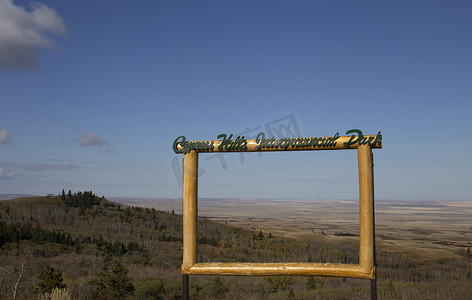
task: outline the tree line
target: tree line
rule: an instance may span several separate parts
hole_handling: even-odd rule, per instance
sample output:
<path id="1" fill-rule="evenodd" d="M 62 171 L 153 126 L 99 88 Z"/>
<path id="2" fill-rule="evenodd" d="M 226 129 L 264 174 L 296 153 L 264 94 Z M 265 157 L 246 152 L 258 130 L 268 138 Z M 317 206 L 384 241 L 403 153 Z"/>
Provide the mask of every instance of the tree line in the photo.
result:
<path id="1" fill-rule="evenodd" d="M 43 229 L 37 226 L 33 227 L 30 222 L 22 224 L 7 224 L 4 222 L 0 221 L 0 248 L 7 243 L 17 243 L 21 241 L 31 241 L 38 244 L 46 242 L 69 246 L 79 246 L 83 244 L 91 244 L 96 246 L 97 248 L 109 251 L 111 254 L 121 256 L 130 252 L 144 250 L 135 242 L 129 242 L 126 244 L 120 241 L 112 242 L 105 240 L 102 235 L 95 237 L 86 236 L 86 237 L 81 236 L 74 238 L 70 233 L 52 230 Z"/>
<path id="2" fill-rule="evenodd" d="M 92 191 L 86 191 L 82 192 L 78 191 L 77 193 L 72 194 L 70 189 L 67 194 L 66 196 L 65 192 L 63 188 L 61 195 L 61 199 L 66 205 L 71 207 L 90 208 L 95 205 L 99 205 L 101 203 L 101 199 L 96 196 Z"/>

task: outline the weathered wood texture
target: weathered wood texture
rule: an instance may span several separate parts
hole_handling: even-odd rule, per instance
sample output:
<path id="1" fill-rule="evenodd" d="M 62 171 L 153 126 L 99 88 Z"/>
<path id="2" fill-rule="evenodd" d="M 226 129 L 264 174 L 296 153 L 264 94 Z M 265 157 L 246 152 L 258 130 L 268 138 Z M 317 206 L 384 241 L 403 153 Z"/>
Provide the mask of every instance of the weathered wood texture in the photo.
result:
<path id="1" fill-rule="evenodd" d="M 197 141 L 187 141 L 190 143 L 206 143 L 210 144 L 213 143 L 213 147 L 209 150 L 194 149 L 191 151 L 204 152 L 246 152 L 269 151 L 297 151 L 320 150 L 332 150 L 353 149 L 357 149 L 359 146 L 359 142 L 351 141 L 352 136 L 338 136 L 334 144 L 326 141 L 334 137 L 315 137 L 279 139 L 282 140 L 291 140 L 293 141 L 300 140 L 300 143 L 304 142 L 301 140 L 313 139 L 317 139 L 317 142 L 310 146 L 300 146 L 300 144 L 290 145 L 285 147 L 282 145 L 279 147 L 264 147 L 260 149 L 256 147 L 261 145 L 254 139 L 246 140 L 247 144 L 247 149 L 243 151 L 227 151 L 219 150 L 219 147 L 223 141 L 219 140 Z M 362 137 L 364 142 L 369 143 L 376 141 L 377 135 L 366 135 Z M 372 148 L 382 148 L 381 142 L 369 146 Z M 183 147 L 179 144 L 177 144 L 177 149 L 182 151 Z M 345 149 L 345 143 L 349 143 L 354 142 Z M 325 147 L 321 145 L 326 144 Z M 356 135 L 355 138 L 359 138 Z"/>
<path id="2" fill-rule="evenodd" d="M 183 168 L 183 252 L 182 275 L 311 275 L 360 278 L 367 279 L 375 279 L 375 270 L 374 207 L 372 147 L 368 144 L 364 144 L 357 147 L 358 155 L 359 183 L 360 211 L 360 231 L 359 254 L 359 264 L 307 263 L 224 263 L 220 262 L 208 263 L 197 263 L 197 224 L 198 158 L 198 152 L 192 151 L 184 155 Z M 249 140 L 248 148 L 254 147 L 256 143 Z M 216 142 L 221 142 L 216 140 L 214 148 L 217 148 Z M 351 137 L 338 137 L 348 139 Z M 376 136 L 364 136 L 368 138 Z"/>
<path id="3" fill-rule="evenodd" d="M 197 261 L 197 220 L 198 210 L 197 206 L 198 188 L 198 153 L 194 151 L 184 155 L 183 162 L 183 259 L 182 268 L 188 268 L 194 265 Z"/>
<path id="4" fill-rule="evenodd" d="M 366 279 L 370 279 L 374 278 L 375 268 L 367 269 L 360 265 L 346 264 L 320 263 L 198 263 L 187 269 L 182 267 L 182 274 L 197 275 L 293 275 L 310 276 L 317 275 L 322 276 L 345 277 L 349 277 Z"/>

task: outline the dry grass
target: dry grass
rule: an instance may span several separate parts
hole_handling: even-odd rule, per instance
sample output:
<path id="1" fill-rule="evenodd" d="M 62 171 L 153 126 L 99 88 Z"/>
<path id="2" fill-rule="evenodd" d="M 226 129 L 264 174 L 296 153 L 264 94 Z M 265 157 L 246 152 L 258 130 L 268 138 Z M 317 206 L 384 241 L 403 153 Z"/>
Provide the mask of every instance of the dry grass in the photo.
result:
<path id="1" fill-rule="evenodd" d="M 54 288 L 51 293 L 40 294 L 38 297 L 38 300 L 71 300 L 73 299 L 72 295 L 69 290 L 65 289 L 62 289 Z"/>
<path id="2" fill-rule="evenodd" d="M 339 236 L 339 232 L 354 235 L 359 234 L 359 201 L 248 199 L 199 199 L 199 217 L 213 220 L 247 228 L 251 228 L 255 231 L 271 232 L 275 236 L 279 236 L 309 240 L 322 240 L 335 244 L 358 244 L 358 236 Z M 446 257 L 453 258 L 458 257 L 458 250 L 472 247 L 472 225 L 469 220 L 472 215 L 472 201 L 377 201 L 375 210 L 376 218 L 376 242 L 379 250 L 403 253 L 412 258 L 426 260 L 437 259 Z M 177 213 L 181 213 L 181 199 L 159 199 L 153 200 L 145 199 L 114 199 L 123 203 L 142 206 L 153 207 L 160 210 L 169 211 L 173 210 Z"/>

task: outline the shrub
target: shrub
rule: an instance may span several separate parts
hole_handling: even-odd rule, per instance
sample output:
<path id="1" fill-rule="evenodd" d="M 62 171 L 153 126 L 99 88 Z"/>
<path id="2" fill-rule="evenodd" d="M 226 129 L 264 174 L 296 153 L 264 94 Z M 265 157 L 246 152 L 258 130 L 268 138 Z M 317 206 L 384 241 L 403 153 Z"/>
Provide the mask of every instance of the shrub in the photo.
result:
<path id="1" fill-rule="evenodd" d="M 36 285 L 35 293 L 42 294 L 46 294 L 50 293 L 55 289 L 64 289 L 65 285 L 61 282 L 63 282 L 62 272 L 53 268 L 46 264 L 43 269 L 44 270 L 35 277 L 39 280 Z"/>
<path id="2" fill-rule="evenodd" d="M 135 282 L 135 299 L 146 299 L 159 300 L 163 299 L 166 292 L 165 286 L 163 280 L 159 278 L 143 278 L 145 279 L 140 279 Z"/>
<path id="3" fill-rule="evenodd" d="M 54 288 L 50 293 L 45 293 L 41 294 L 38 296 L 38 300 L 72 300 L 73 298 L 71 293 L 68 289 L 62 288 L 63 289 L 58 288 Z"/>

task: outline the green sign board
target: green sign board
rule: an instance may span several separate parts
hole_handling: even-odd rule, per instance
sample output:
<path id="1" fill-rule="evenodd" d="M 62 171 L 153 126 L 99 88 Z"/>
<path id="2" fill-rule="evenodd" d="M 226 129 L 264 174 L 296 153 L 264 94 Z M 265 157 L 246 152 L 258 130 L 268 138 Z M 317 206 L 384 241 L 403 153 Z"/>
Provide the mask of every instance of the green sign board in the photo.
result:
<path id="1" fill-rule="evenodd" d="M 173 145 L 174 152 L 186 154 L 193 150 L 197 152 L 233 152 L 264 151 L 275 151 L 308 150 L 351 149 L 363 145 L 368 145 L 373 148 L 382 148 L 382 136 L 380 131 L 375 135 L 364 135 L 360 129 L 351 129 L 346 132 L 346 136 L 340 136 L 338 132 L 332 136 L 328 137 L 314 137 L 292 138 L 276 138 L 274 137 L 266 138 L 264 132 L 260 132 L 254 140 L 248 140 L 243 136 L 238 136 L 234 139 L 232 134 L 219 134 L 216 141 L 187 141 L 186 136 L 180 136 L 175 139 Z"/>

